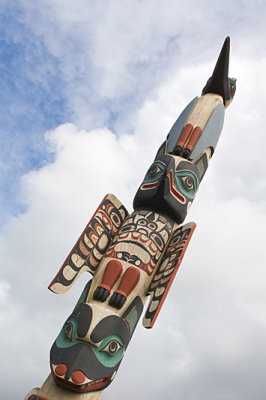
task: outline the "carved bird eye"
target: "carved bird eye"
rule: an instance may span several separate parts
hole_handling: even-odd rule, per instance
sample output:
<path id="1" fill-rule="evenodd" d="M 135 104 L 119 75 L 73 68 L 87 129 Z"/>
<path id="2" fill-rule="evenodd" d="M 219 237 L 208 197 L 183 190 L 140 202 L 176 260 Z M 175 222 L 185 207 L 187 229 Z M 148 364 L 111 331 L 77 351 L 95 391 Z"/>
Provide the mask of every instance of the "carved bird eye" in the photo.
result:
<path id="1" fill-rule="evenodd" d="M 152 177 L 157 174 L 157 173 L 161 171 L 161 168 L 157 165 L 152 165 L 148 171 L 148 175 L 151 177 Z"/>
<path id="2" fill-rule="evenodd" d="M 183 182 L 184 186 L 187 190 L 193 190 L 194 188 L 194 183 L 193 179 L 189 176 L 185 177 L 183 177 L 181 178 Z"/>
<path id="3" fill-rule="evenodd" d="M 187 170 L 181 170 L 175 172 L 175 176 L 176 184 L 181 193 L 189 198 L 189 199 L 193 199 L 196 193 L 199 184 L 198 179 L 194 172 Z"/>
<path id="4" fill-rule="evenodd" d="M 73 324 L 70 322 L 68 322 L 65 327 L 65 329 L 64 333 L 65 337 L 66 337 L 72 340 L 73 328 Z"/>
<path id="5" fill-rule="evenodd" d="M 147 183 L 156 182 L 161 176 L 162 175 L 165 168 L 165 164 L 164 163 L 160 161 L 156 161 L 156 162 L 152 164 L 147 173 L 144 179 L 144 183 Z"/>
<path id="6" fill-rule="evenodd" d="M 101 351 L 105 352 L 112 356 L 118 352 L 122 346 L 117 340 L 113 340 L 107 344 Z"/>

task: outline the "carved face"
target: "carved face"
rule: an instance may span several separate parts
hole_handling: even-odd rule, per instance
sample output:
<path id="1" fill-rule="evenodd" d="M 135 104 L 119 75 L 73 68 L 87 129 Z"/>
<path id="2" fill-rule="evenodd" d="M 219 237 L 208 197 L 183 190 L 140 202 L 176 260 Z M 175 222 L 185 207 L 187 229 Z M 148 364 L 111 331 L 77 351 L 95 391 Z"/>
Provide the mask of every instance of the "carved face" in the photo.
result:
<path id="1" fill-rule="evenodd" d="M 147 208 L 164 213 L 174 219 L 179 224 L 183 222 L 197 191 L 199 184 L 208 165 L 206 153 L 204 153 L 195 161 L 188 161 L 181 157 L 168 154 L 159 154 L 149 169 L 141 185 L 136 194 L 134 201 L 134 209 Z"/>
<path id="2" fill-rule="evenodd" d="M 163 216 L 151 211 L 141 211 L 139 212 L 134 212 L 127 219 L 120 230 L 118 234 L 106 252 L 106 256 L 109 257 L 125 261 L 134 266 L 144 271 L 149 277 L 153 272 L 156 264 L 164 251 L 172 230 L 172 225 Z M 132 252 L 128 252 L 130 246 Z"/>
<path id="3" fill-rule="evenodd" d="M 143 305 L 139 297 L 135 297 L 121 317 L 114 313 L 110 313 L 109 307 L 102 307 L 102 314 L 99 313 L 99 307 L 93 303 L 89 304 L 85 302 L 89 292 L 91 281 L 85 288 L 81 297 L 73 312 L 65 323 L 59 335 L 53 345 L 50 352 L 51 366 L 52 373 L 57 384 L 80 393 L 101 390 L 108 386 L 114 378 L 142 311 Z"/>

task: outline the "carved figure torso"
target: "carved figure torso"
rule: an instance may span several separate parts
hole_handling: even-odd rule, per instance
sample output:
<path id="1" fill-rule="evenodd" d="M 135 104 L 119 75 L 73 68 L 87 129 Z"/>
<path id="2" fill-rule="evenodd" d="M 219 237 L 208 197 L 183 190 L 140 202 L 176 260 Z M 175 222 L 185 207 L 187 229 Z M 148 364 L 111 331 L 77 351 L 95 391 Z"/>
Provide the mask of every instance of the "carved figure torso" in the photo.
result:
<path id="1" fill-rule="evenodd" d="M 94 277 L 94 282 L 98 284 L 100 289 L 94 294 L 93 298 L 100 301 L 105 301 L 108 297 L 108 304 L 119 309 L 131 299 L 130 293 L 134 290 L 139 295 L 144 303 L 147 294 L 147 290 L 151 282 L 156 266 L 166 249 L 172 233 L 175 224 L 172 220 L 152 211 L 140 210 L 132 213 L 125 221 L 109 247 Z"/>

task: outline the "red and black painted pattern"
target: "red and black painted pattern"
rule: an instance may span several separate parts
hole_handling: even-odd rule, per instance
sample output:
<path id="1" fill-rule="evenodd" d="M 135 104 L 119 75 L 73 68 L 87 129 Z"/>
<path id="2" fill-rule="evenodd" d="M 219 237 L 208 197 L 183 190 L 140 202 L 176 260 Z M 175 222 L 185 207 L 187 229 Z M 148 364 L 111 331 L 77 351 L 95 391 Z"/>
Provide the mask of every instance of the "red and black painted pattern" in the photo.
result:
<path id="1" fill-rule="evenodd" d="M 106 253 L 107 257 L 123 260 L 144 271 L 147 275 L 151 275 L 170 238 L 173 227 L 173 221 L 165 218 L 165 217 L 155 212 L 146 210 L 139 210 L 132 213 L 127 219 L 109 248 Z M 129 254 L 128 250 L 129 245 L 132 250 Z"/>
<path id="2" fill-rule="evenodd" d="M 125 218 L 128 214 L 124 206 L 119 201 L 119 207 L 117 207 L 111 199 L 115 196 L 107 195 L 102 202 L 92 218 L 84 230 L 56 276 L 49 286 L 49 289 L 53 291 L 53 285 L 59 283 L 63 286 L 70 287 L 77 277 L 81 270 L 85 270 L 94 274 L 111 241 L 122 225 Z"/>
<path id="3" fill-rule="evenodd" d="M 172 238 L 171 239 L 169 246 L 160 264 L 151 284 L 148 292 L 151 293 L 151 299 L 144 318 L 144 326 L 147 328 L 152 328 L 158 315 L 179 267 L 191 237 L 195 229 L 196 225 L 195 223 L 189 223 L 177 229 Z"/>

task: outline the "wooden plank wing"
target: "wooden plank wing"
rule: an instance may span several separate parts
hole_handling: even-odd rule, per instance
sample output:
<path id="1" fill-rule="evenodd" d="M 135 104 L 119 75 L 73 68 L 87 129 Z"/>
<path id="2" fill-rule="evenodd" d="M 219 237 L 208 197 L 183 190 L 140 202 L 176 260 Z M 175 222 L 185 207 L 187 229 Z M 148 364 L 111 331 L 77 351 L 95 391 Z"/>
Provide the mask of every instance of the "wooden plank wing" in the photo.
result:
<path id="1" fill-rule="evenodd" d="M 192 222 L 176 229 L 172 237 L 168 247 L 160 263 L 154 276 L 148 291 L 151 295 L 150 301 L 147 310 L 143 319 L 143 325 L 147 328 L 152 328 L 155 322 L 170 288 L 177 272 L 192 235 L 195 229 L 196 223 Z"/>
<path id="2" fill-rule="evenodd" d="M 50 284 L 48 288 L 55 293 L 63 293 L 67 291 L 84 271 L 88 271 L 93 275 L 113 238 L 119 230 L 128 214 L 127 210 L 115 196 L 109 193 L 103 200 L 90 221 L 87 225 L 71 251 L 57 274 Z"/>

